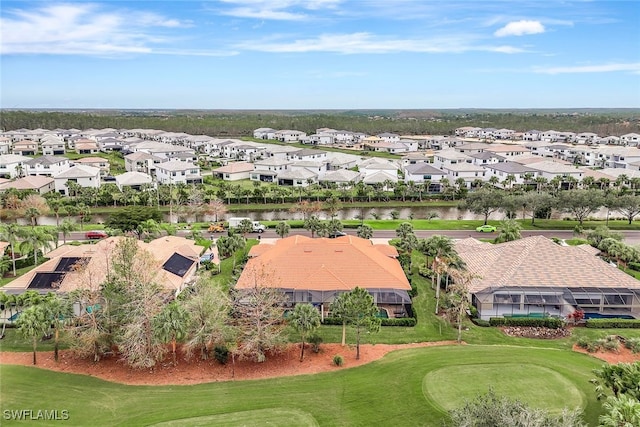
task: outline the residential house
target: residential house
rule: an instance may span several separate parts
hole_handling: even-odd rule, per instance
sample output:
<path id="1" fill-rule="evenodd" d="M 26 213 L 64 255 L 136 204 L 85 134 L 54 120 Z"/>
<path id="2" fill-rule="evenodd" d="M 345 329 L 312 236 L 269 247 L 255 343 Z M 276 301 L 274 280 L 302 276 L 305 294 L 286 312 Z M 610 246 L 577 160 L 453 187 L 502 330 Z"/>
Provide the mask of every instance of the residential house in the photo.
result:
<path id="1" fill-rule="evenodd" d="M 74 144 L 74 149 L 77 154 L 94 154 L 100 151 L 98 144 L 94 141 L 88 140 L 76 140 Z"/>
<path id="2" fill-rule="evenodd" d="M 474 159 L 467 154 L 451 149 L 446 150 L 436 151 L 434 154 L 434 167 L 441 169 L 445 166 L 467 163 L 472 164 Z"/>
<path id="3" fill-rule="evenodd" d="M 33 158 L 20 155 L 12 154 L 6 154 L 4 155 L 0 155 L 0 177 L 9 178 L 23 177 L 25 174 L 26 176 L 25 163 Z"/>
<path id="4" fill-rule="evenodd" d="M 306 137 L 306 133 L 301 131 L 293 130 L 280 130 L 275 132 L 274 139 L 283 142 L 300 142 Z"/>
<path id="5" fill-rule="evenodd" d="M 0 137 L 0 155 L 10 154 L 11 150 L 12 142 L 10 138 L 6 137 Z"/>
<path id="6" fill-rule="evenodd" d="M 253 181 L 272 182 L 276 182 L 276 178 L 279 173 L 287 170 L 292 161 L 277 157 L 267 157 L 267 158 L 254 161 L 253 166 L 253 171 L 250 172 L 249 178 Z"/>
<path id="7" fill-rule="evenodd" d="M 91 245 L 63 245 L 46 254 L 47 261 L 7 284 L 2 290 L 10 294 L 20 294 L 30 289 L 41 293 L 54 292 L 66 293 L 89 286 L 89 283 L 103 283 L 108 275 L 110 261 L 118 244 L 125 237 L 116 236 L 100 240 Z M 148 253 L 156 265 L 157 275 L 155 279 L 165 290 L 176 295 L 187 286 L 194 282 L 199 263 L 199 256 L 203 249 L 192 240 L 175 236 L 164 236 L 148 243 L 135 239 L 139 249 Z"/>
<path id="8" fill-rule="evenodd" d="M 275 129 L 269 128 L 258 128 L 253 131 L 253 137 L 257 139 L 273 140 L 277 139 L 275 137 L 276 131 Z"/>
<path id="9" fill-rule="evenodd" d="M 294 168 L 293 163 L 289 169 L 278 173 L 277 177 L 277 183 L 282 186 L 305 187 L 309 186 L 310 184 L 318 181 L 319 174 L 316 172 L 305 167 Z"/>
<path id="10" fill-rule="evenodd" d="M 439 168 L 447 174 L 446 178 L 452 183 L 455 183 L 458 179 L 463 179 L 467 188 L 471 188 L 477 180 L 486 181 L 488 180 L 486 168 L 470 163 L 463 162 L 465 163 L 445 164 Z"/>
<path id="11" fill-rule="evenodd" d="M 165 159 L 143 151 L 139 151 L 127 155 L 124 157 L 125 163 L 125 171 L 136 171 L 148 174 L 148 175 L 155 176 L 156 170 L 156 166 L 166 160 Z"/>
<path id="12" fill-rule="evenodd" d="M 122 151 L 125 144 L 124 139 L 120 138 L 109 137 L 107 138 L 98 139 L 97 143 L 100 151 L 105 152 Z"/>
<path id="13" fill-rule="evenodd" d="M 625 145 L 632 146 L 638 146 L 640 142 L 640 134 L 634 133 L 627 133 L 629 134 L 625 134 L 620 137 L 620 141 Z"/>
<path id="14" fill-rule="evenodd" d="M 299 149 L 299 150 L 287 153 L 287 158 L 293 161 L 326 160 L 329 154 L 325 151 L 314 149 Z"/>
<path id="15" fill-rule="evenodd" d="M 64 155 L 66 152 L 66 144 L 63 140 L 55 139 L 50 139 L 41 143 L 40 147 L 43 155 L 50 155 L 54 156 L 59 155 Z"/>
<path id="16" fill-rule="evenodd" d="M 38 154 L 38 142 L 28 139 L 24 139 L 16 142 L 13 144 L 12 153 L 16 155 L 28 156 L 32 156 Z"/>
<path id="17" fill-rule="evenodd" d="M 492 317 L 523 316 L 552 316 L 566 317 L 578 309 L 584 310 L 587 317 L 607 315 L 640 317 L 640 282 L 594 254 L 598 251 L 589 246 L 562 246 L 543 236 L 533 236 L 500 244 L 485 243 L 471 238 L 456 242 L 455 247 L 458 254 L 465 263 L 473 278 L 469 287 L 470 297 L 481 319 L 486 320 Z"/>
<path id="18" fill-rule="evenodd" d="M 491 152 L 507 158 L 515 156 L 527 154 L 531 151 L 523 145 L 517 144 L 491 144 L 485 151 Z"/>
<path id="19" fill-rule="evenodd" d="M 400 168 L 399 164 L 395 161 L 387 159 L 376 158 L 372 158 L 363 162 L 358 166 L 359 170 L 363 177 L 363 181 L 367 181 L 367 177 L 374 175 L 378 175 L 382 172 L 391 177 L 391 182 L 398 182 L 397 173 Z"/>
<path id="20" fill-rule="evenodd" d="M 313 238 L 297 235 L 278 240 L 273 244 L 263 243 L 252 247 L 249 252 L 249 259 L 235 286 L 240 291 L 254 287 L 256 283 L 264 286 L 276 288 L 282 291 L 291 307 L 299 303 L 310 303 L 317 307 L 323 317 L 327 315 L 330 305 L 338 295 L 352 290 L 356 287 L 364 288 L 373 296 L 375 304 L 388 313 L 389 317 L 412 316 L 411 301 L 409 294 L 411 287 L 397 259 L 398 254 L 395 248 L 387 244 L 375 245 L 369 240 L 351 236 L 340 237 L 335 239 L 321 238 Z"/>
<path id="21" fill-rule="evenodd" d="M 118 188 L 122 191 L 124 187 L 128 187 L 135 190 L 141 190 L 147 186 L 154 186 L 153 180 L 151 176 L 145 173 L 135 171 L 131 171 L 115 176 L 115 182 Z"/>
<path id="22" fill-rule="evenodd" d="M 14 180 L 0 183 L 0 191 L 4 191 L 10 188 L 18 190 L 31 190 L 41 195 L 48 193 L 55 190 L 55 182 L 53 178 L 45 176 L 27 176 Z"/>
<path id="23" fill-rule="evenodd" d="M 181 183 L 188 184 L 193 184 L 202 183 L 202 178 L 199 166 L 192 163 L 174 160 L 165 162 L 156 165 L 156 179 L 158 183 L 167 185 L 173 185 Z"/>
<path id="24" fill-rule="evenodd" d="M 360 157 L 355 155 L 336 152 L 330 152 L 326 154 L 329 162 L 329 169 L 332 170 L 347 169 L 351 169 L 356 167 L 360 161 Z"/>
<path id="25" fill-rule="evenodd" d="M 438 169 L 427 163 L 422 163 L 418 163 L 406 165 L 403 165 L 404 178 L 404 182 L 426 183 L 428 182 L 430 185 L 429 192 L 440 192 L 440 183 L 441 179 L 447 176 L 445 171 Z"/>
<path id="26" fill-rule="evenodd" d="M 145 152 L 164 159 L 172 159 L 175 154 L 187 152 L 193 154 L 195 153 L 195 150 L 182 146 L 153 141 L 145 141 L 135 145 L 135 146 L 130 148 L 132 152 Z"/>
<path id="27" fill-rule="evenodd" d="M 405 165 L 421 163 L 433 163 L 434 159 L 434 152 L 430 150 L 428 151 L 412 152 L 404 154 L 402 157 L 402 164 Z"/>
<path id="28" fill-rule="evenodd" d="M 505 188 L 510 188 L 514 185 L 522 185 L 533 181 L 534 178 L 538 175 L 539 171 L 531 167 L 518 163 L 510 161 L 484 165 L 484 167 L 487 171 L 486 179 L 489 180 L 493 177 L 496 177 L 499 181 L 499 185 Z"/>
<path id="29" fill-rule="evenodd" d="M 540 141 L 542 137 L 542 132 L 537 130 L 531 130 L 523 133 L 523 140 L 526 141 Z"/>
<path id="30" fill-rule="evenodd" d="M 494 153 L 490 151 L 484 151 L 479 153 L 472 153 L 468 156 L 472 158 L 472 164 L 481 166 L 493 164 L 501 162 L 505 162 L 506 158 L 500 155 Z"/>
<path id="31" fill-rule="evenodd" d="M 78 164 L 90 166 L 99 168 L 101 171 L 101 176 L 108 176 L 110 172 L 110 164 L 108 160 L 104 158 L 100 157 L 84 157 L 72 161 L 74 164 Z"/>
<path id="32" fill-rule="evenodd" d="M 384 141 L 392 143 L 401 141 L 400 140 L 400 135 L 394 133 L 389 133 L 387 132 L 379 134 L 376 136 Z"/>
<path id="33" fill-rule="evenodd" d="M 466 142 L 463 144 L 455 147 L 454 150 L 458 152 L 467 154 L 467 155 L 480 153 L 497 144 L 492 144 L 484 142 Z"/>
<path id="34" fill-rule="evenodd" d="M 61 194 L 66 195 L 70 195 L 68 182 L 73 182 L 84 188 L 99 188 L 101 184 L 100 169 L 94 167 L 83 165 L 75 165 L 68 169 L 61 172 L 53 177 L 55 181 L 55 190 Z"/>
<path id="35" fill-rule="evenodd" d="M 250 179 L 250 175 L 254 170 L 254 164 L 247 162 L 230 162 L 226 165 L 212 170 L 214 175 L 224 180 L 229 181 L 234 181 L 246 179 Z"/>
<path id="36" fill-rule="evenodd" d="M 52 176 L 57 175 L 71 168 L 72 164 L 68 158 L 49 155 L 45 155 L 43 156 L 31 159 L 25 162 L 25 169 L 26 175 L 40 175 L 52 177 Z"/>
<path id="37" fill-rule="evenodd" d="M 583 177 L 583 170 L 574 166 L 564 163 L 547 160 L 528 164 L 529 167 L 538 171 L 537 175 L 545 178 L 550 181 L 556 177 L 560 177 L 564 187 L 570 177 L 577 181 L 581 181 Z"/>
<path id="38" fill-rule="evenodd" d="M 362 179 L 361 174 L 355 171 L 344 169 L 334 170 L 328 172 L 323 176 L 318 178 L 319 183 L 330 183 L 345 187 L 350 188 Z"/>

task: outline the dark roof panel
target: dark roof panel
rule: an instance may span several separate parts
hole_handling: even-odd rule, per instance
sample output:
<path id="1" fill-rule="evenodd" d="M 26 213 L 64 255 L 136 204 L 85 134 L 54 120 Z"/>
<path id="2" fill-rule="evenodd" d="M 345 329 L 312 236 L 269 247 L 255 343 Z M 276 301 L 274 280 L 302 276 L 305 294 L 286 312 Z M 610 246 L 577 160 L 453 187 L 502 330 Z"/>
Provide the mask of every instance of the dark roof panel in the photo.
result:
<path id="1" fill-rule="evenodd" d="M 88 258 L 78 257 L 64 257 L 59 260 L 57 265 L 54 270 L 56 272 L 63 272 L 74 271 L 77 264 L 84 262 L 88 260 Z"/>
<path id="2" fill-rule="evenodd" d="M 163 265 L 163 269 L 178 276 L 183 277 L 188 271 L 195 262 L 196 261 L 176 253 L 174 253 Z"/>
<path id="3" fill-rule="evenodd" d="M 59 285 L 64 277 L 65 273 L 53 272 L 55 273 L 36 273 L 29 284 L 28 289 L 53 289 L 58 286 L 53 285 Z"/>

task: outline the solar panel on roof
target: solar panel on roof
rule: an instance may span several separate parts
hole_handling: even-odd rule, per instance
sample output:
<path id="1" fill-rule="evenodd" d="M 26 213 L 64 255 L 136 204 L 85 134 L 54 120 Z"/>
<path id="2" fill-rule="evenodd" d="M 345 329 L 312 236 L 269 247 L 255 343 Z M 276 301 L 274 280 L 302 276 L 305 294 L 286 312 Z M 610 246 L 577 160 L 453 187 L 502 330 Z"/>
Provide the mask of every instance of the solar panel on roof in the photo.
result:
<path id="1" fill-rule="evenodd" d="M 64 277 L 65 273 L 55 272 L 53 273 L 36 273 L 31 281 L 28 286 L 29 289 L 53 289 L 58 286 Z"/>
<path id="2" fill-rule="evenodd" d="M 57 272 L 64 272 L 73 271 L 78 263 L 83 261 L 87 259 L 82 257 L 64 257 L 60 258 L 59 262 L 56 267 L 54 271 Z"/>
<path id="3" fill-rule="evenodd" d="M 188 271 L 195 262 L 194 260 L 188 258 L 176 253 L 174 253 L 163 265 L 163 269 L 176 275 L 183 277 Z"/>

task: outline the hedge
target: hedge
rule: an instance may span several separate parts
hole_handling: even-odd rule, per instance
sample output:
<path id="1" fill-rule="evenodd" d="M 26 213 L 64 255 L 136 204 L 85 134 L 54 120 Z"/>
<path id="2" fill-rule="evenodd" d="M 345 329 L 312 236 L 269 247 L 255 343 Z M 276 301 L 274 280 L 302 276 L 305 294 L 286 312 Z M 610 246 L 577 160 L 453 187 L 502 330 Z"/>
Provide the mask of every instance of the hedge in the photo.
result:
<path id="1" fill-rule="evenodd" d="M 491 326 L 511 326 L 534 327 L 544 327 L 554 329 L 560 328 L 565 324 L 562 320 L 555 318 L 527 318 L 523 317 L 515 318 L 491 317 L 489 321 Z"/>
<path id="2" fill-rule="evenodd" d="M 397 326 L 412 327 L 417 324 L 417 320 L 414 318 L 381 318 L 381 326 Z M 342 325 L 342 320 L 338 318 L 332 317 L 327 317 L 321 322 L 325 325 Z"/>
<path id="3" fill-rule="evenodd" d="M 586 327 L 589 328 L 605 329 L 612 328 L 640 328 L 640 320 L 634 319 L 606 318 L 601 319 L 588 319 L 586 322 Z"/>

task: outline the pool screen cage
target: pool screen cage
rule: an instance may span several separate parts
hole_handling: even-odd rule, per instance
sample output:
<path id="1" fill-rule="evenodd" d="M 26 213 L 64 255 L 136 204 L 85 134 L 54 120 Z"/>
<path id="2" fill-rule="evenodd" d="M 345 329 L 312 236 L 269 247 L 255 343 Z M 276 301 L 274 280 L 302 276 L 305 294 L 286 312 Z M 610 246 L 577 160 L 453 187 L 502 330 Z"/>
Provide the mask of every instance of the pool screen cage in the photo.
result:
<path id="1" fill-rule="evenodd" d="M 338 295 L 351 291 L 349 289 L 343 290 L 306 290 L 282 289 L 286 296 L 290 307 L 300 303 L 310 303 L 317 307 L 324 312 L 328 311 L 330 305 Z M 403 290 L 379 288 L 365 288 L 373 296 L 375 304 L 379 306 L 394 306 L 406 308 L 411 307 L 411 299 L 407 291 Z"/>
<path id="2" fill-rule="evenodd" d="M 597 313 L 611 315 L 620 315 L 640 317 L 640 289 L 597 287 L 543 287 L 506 286 L 502 287 L 491 287 L 472 294 L 472 301 L 483 319 L 494 317 L 516 315 L 536 315 L 565 317 L 579 309 L 587 313 Z"/>

